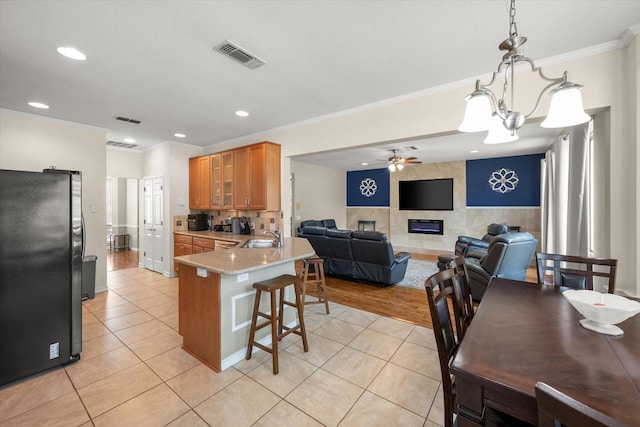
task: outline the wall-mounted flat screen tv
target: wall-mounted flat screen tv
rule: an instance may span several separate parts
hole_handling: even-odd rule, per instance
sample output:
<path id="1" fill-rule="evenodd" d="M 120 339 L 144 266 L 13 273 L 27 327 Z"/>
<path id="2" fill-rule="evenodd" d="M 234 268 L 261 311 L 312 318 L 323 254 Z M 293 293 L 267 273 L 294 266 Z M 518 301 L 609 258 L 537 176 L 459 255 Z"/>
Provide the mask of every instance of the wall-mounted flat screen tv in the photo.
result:
<path id="1" fill-rule="evenodd" d="M 444 179 L 416 180 L 410 181 L 399 181 L 399 210 L 453 210 L 453 178 L 446 178 Z"/>

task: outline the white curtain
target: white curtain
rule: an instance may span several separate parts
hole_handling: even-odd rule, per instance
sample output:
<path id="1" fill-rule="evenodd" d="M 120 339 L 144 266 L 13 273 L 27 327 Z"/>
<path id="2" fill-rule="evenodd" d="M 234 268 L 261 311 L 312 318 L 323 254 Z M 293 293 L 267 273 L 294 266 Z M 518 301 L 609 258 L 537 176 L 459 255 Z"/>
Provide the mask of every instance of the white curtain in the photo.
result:
<path id="1" fill-rule="evenodd" d="M 583 125 L 572 127 L 569 132 L 568 136 L 559 137 L 542 160 L 541 177 L 542 194 L 541 201 L 541 248 L 542 252 L 566 255 L 589 256 L 590 209 L 590 141 L 592 134 L 591 121 Z"/>

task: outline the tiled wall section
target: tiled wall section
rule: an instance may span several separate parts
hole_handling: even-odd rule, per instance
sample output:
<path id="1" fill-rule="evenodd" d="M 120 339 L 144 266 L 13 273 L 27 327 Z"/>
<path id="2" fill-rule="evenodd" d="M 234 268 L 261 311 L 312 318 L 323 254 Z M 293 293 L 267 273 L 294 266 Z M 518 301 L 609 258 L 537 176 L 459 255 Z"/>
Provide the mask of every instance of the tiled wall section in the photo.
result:
<path id="1" fill-rule="evenodd" d="M 453 252 L 456 240 L 459 235 L 482 237 L 490 223 L 503 223 L 514 226 L 520 226 L 522 231 L 527 231 L 540 240 L 540 208 L 466 208 L 466 178 L 464 161 L 408 166 L 403 171 L 391 173 L 391 193 L 390 208 L 347 208 L 347 223 L 349 229 L 357 229 L 357 220 L 376 220 L 376 231 L 386 232 L 395 250 L 405 250 L 414 252 L 433 253 Z M 398 181 L 403 180 L 450 178 L 454 178 L 454 211 L 407 211 L 398 209 Z M 443 219 L 445 228 L 443 235 L 432 235 L 408 233 L 408 219 Z"/>
<path id="2" fill-rule="evenodd" d="M 351 230 L 358 230 L 358 221 L 375 221 L 375 230 L 386 233 L 388 236 L 390 233 L 390 223 L 389 208 L 369 208 L 347 207 L 347 228 Z M 371 228 L 367 227 L 368 231 Z"/>

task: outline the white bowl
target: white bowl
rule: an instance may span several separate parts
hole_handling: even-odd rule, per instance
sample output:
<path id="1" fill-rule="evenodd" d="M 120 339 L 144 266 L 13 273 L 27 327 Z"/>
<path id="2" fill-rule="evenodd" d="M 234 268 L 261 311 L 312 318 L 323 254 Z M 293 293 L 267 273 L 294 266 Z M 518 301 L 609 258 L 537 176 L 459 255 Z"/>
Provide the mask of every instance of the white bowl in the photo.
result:
<path id="1" fill-rule="evenodd" d="M 604 293 L 588 290 L 568 290 L 563 292 L 564 297 L 587 319 L 580 320 L 580 324 L 587 329 L 600 333 L 611 335 L 622 335 L 625 331 L 614 325 L 640 313 L 640 303 L 618 295 Z"/>

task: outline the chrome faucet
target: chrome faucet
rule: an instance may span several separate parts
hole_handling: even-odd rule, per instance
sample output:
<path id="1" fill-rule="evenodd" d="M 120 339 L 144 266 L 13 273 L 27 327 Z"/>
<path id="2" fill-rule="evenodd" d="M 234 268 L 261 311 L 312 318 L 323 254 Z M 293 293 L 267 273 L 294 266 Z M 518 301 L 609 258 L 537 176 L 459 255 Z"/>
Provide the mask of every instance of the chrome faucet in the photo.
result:
<path id="1" fill-rule="evenodd" d="M 274 236 L 278 241 L 278 247 L 283 247 L 284 245 L 284 238 L 282 232 L 279 230 L 274 231 L 268 230 L 266 230 L 262 233 L 265 234 L 270 234 Z"/>

